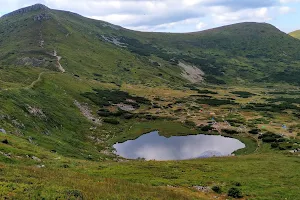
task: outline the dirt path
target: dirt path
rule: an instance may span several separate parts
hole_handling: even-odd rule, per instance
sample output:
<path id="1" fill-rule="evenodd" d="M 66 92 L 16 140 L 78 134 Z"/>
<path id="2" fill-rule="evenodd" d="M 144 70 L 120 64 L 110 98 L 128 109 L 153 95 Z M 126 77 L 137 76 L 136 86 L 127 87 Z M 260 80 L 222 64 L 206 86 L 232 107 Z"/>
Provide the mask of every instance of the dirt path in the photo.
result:
<path id="1" fill-rule="evenodd" d="M 27 89 L 32 89 L 35 85 L 36 84 L 41 81 L 42 75 L 46 73 L 47 72 L 41 72 L 38 77 L 38 79 L 37 79 L 30 84 L 30 85 L 25 88 Z"/>
<path id="2" fill-rule="evenodd" d="M 3 89 L 2 91 L 16 90 L 23 89 L 32 89 L 36 84 L 40 82 L 42 77 L 45 73 L 50 73 L 48 72 L 42 72 L 37 76 L 39 77 L 30 84 L 30 85 L 22 87 L 16 87 Z"/>
<path id="3" fill-rule="evenodd" d="M 65 73 L 65 70 L 60 63 L 60 60 L 63 58 L 60 56 L 58 56 L 56 51 L 54 50 L 53 56 L 56 57 L 57 61 L 57 67 L 59 70 L 60 71 L 63 73 Z"/>

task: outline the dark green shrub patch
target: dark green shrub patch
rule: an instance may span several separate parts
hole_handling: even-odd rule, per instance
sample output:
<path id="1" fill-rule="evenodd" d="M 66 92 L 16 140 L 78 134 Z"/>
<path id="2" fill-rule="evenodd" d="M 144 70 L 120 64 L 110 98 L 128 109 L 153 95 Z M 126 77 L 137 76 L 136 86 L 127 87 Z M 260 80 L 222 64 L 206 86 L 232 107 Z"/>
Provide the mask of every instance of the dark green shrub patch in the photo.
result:
<path id="1" fill-rule="evenodd" d="M 113 112 L 112 114 L 109 110 L 104 109 L 100 109 L 97 113 L 99 116 L 103 117 L 107 117 L 112 116 Z"/>
<path id="2" fill-rule="evenodd" d="M 243 91 L 235 91 L 230 93 L 237 95 L 242 98 L 248 98 L 256 95 L 254 94 L 249 92 Z"/>
<path id="3" fill-rule="evenodd" d="M 222 133 L 223 132 L 227 134 L 234 135 L 232 134 L 237 134 L 239 133 L 235 130 L 229 129 L 222 129 Z"/>
<path id="4" fill-rule="evenodd" d="M 263 142 L 267 143 L 271 143 L 283 141 L 281 140 L 283 139 L 282 136 L 269 132 L 268 132 L 266 133 L 265 133 L 259 136 L 258 138 L 262 140 Z"/>
<path id="5" fill-rule="evenodd" d="M 222 80 L 217 78 L 214 76 L 208 75 L 210 76 L 206 76 L 205 79 L 205 81 L 209 83 L 218 85 L 222 85 L 226 84 L 226 82 Z"/>
<path id="6" fill-rule="evenodd" d="M 291 104 L 295 103 L 296 104 L 300 104 L 300 98 L 288 98 L 280 97 L 278 98 L 270 99 L 266 100 L 271 103 L 279 102 L 283 102 L 287 104 Z"/>
<path id="7" fill-rule="evenodd" d="M 212 126 L 208 125 L 206 126 L 204 126 L 200 127 L 200 130 L 204 132 L 206 132 L 210 131 L 214 129 Z"/>
<path id="8" fill-rule="evenodd" d="M 103 108 L 101 109 L 96 113 L 100 116 L 103 117 L 120 117 L 126 115 L 124 114 L 129 114 L 129 112 L 121 110 L 121 108 L 120 110 L 119 108 L 117 112 L 111 112 L 108 110 Z"/>
<path id="9" fill-rule="evenodd" d="M 218 93 L 213 91 L 207 90 L 198 90 L 198 93 L 205 94 L 218 94 Z"/>
<path id="10" fill-rule="evenodd" d="M 294 149 L 299 146 L 295 146 L 291 143 L 286 142 L 284 143 L 280 143 L 279 145 L 279 149 L 282 150 L 289 150 Z"/>
<path id="11" fill-rule="evenodd" d="M 183 123 L 187 126 L 190 127 L 196 127 L 196 126 L 195 122 L 187 120 Z"/>
<path id="12" fill-rule="evenodd" d="M 236 182 L 235 185 L 236 186 L 240 187 L 241 185 L 241 183 L 240 182 Z"/>
<path id="13" fill-rule="evenodd" d="M 300 95 L 300 91 L 275 91 L 273 92 L 269 92 L 267 93 L 272 94 L 287 95 Z"/>
<path id="14" fill-rule="evenodd" d="M 288 109 L 294 109 L 298 110 L 300 108 L 295 105 L 287 103 L 276 104 L 272 104 L 256 103 L 251 103 L 242 108 L 242 109 L 256 111 L 273 112 L 281 112 Z"/>
<path id="15" fill-rule="evenodd" d="M 196 102 L 200 104 L 205 104 L 213 106 L 229 105 L 235 105 L 237 104 L 233 101 L 224 99 L 215 99 L 212 98 L 208 99 L 197 99 Z"/>
<path id="16" fill-rule="evenodd" d="M 148 114 L 147 114 L 143 116 L 144 119 L 149 120 L 155 120 L 159 118 L 159 117 Z"/>
<path id="17" fill-rule="evenodd" d="M 131 113 L 125 113 L 123 116 L 124 119 L 131 119 L 135 117 L 135 115 Z"/>
<path id="18" fill-rule="evenodd" d="M 132 96 L 125 92 L 117 90 L 102 90 L 94 89 L 95 92 L 86 92 L 81 95 L 89 99 L 96 104 L 101 107 L 109 106 L 113 104 L 123 103 L 131 105 L 136 108 L 140 107 L 139 106 L 139 104 L 143 104 L 150 105 L 151 103 L 149 100 L 142 97 Z M 133 100 L 132 102 L 126 101 L 129 99 Z"/>
<path id="19" fill-rule="evenodd" d="M 227 122 L 230 123 L 231 126 L 240 126 L 240 125 L 245 123 L 246 122 L 242 119 L 232 118 L 234 119 L 227 119 Z"/>
<path id="20" fill-rule="evenodd" d="M 279 147 L 279 143 L 278 143 L 275 142 L 271 144 L 271 148 L 278 148 Z"/>
<path id="21" fill-rule="evenodd" d="M 4 144 L 9 144 L 9 143 L 7 139 L 5 139 L 1 142 Z"/>
<path id="22" fill-rule="evenodd" d="M 121 123 L 117 120 L 112 118 L 106 118 L 102 120 L 104 121 L 103 122 L 115 125 L 117 125 Z"/>
<path id="23" fill-rule="evenodd" d="M 240 190 L 240 189 L 233 187 L 229 189 L 228 194 L 229 197 L 238 198 L 242 198 L 243 196 Z"/>
<path id="24" fill-rule="evenodd" d="M 219 194 L 222 193 L 222 190 L 220 186 L 213 186 L 212 189 L 213 191 Z"/>
<path id="25" fill-rule="evenodd" d="M 259 132 L 262 130 L 258 129 L 253 129 L 248 132 L 255 135 L 260 133 Z"/>

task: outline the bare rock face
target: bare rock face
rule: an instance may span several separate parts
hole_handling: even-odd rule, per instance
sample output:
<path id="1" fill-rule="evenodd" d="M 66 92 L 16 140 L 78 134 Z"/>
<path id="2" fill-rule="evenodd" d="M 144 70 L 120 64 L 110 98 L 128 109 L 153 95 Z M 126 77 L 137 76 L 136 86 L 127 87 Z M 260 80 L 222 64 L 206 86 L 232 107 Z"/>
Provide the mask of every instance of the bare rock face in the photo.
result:
<path id="1" fill-rule="evenodd" d="M 41 21 L 51 19 L 51 16 L 47 14 L 43 13 L 39 14 L 33 17 L 33 20 L 36 21 Z"/>
<path id="2" fill-rule="evenodd" d="M 18 65 L 26 66 L 30 66 L 39 67 L 44 65 L 46 61 L 44 58 L 33 58 L 26 57 L 22 58 L 18 59 L 19 60 L 15 63 Z"/>
<path id="3" fill-rule="evenodd" d="M 9 13 L 5 15 L 3 15 L 3 17 L 7 17 L 16 15 L 20 14 L 24 14 L 32 11 L 45 10 L 43 11 L 47 10 L 51 10 L 49 8 L 42 4 L 36 4 L 28 7 L 22 8 L 13 12 Z"/>

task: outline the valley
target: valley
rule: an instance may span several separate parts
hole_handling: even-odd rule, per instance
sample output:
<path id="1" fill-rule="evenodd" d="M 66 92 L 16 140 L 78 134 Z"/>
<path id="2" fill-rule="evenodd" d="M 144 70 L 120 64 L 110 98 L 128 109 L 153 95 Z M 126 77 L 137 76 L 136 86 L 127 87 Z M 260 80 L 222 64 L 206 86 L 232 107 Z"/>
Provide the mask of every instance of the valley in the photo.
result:
<path id="1" fill-rule="evenodd" d="M 228 199 L 232 198 L 249 199 L 298 199 L 300 171 L 298 166 L 300 161 L 300 96 L 299 77 L 300 41 L 267 24 L 253 23 L 242 23 L 196 33 L 184 34 L 146 33 L 133 31 L 101 21 L 89 19 L 70 12 L 53 10 L 43 5 L 38 4 L 0 18 L 0 198 L 5 199 Z M 240 141 L 246 146 L 229 156 L 198 159 L 180 160 L 127 159 L 117 155 L 113 145 L 138 138 L 154 131 L 167 138 L 178 136 L 222 136 Z"/>

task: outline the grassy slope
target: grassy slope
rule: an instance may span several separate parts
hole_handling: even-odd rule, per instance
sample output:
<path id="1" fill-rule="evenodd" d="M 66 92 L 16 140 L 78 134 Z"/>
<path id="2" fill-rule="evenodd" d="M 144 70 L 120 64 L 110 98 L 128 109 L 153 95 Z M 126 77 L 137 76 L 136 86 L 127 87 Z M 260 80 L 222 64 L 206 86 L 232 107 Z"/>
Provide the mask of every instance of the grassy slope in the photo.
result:
<path id="1" fill-rule="evenodd" d="M 86 119 L 74 104 L 74 100 L 86 103 L 94 113 L 100 108 L 81 94 L 95 89 L 119 89 L 151 99 L 157 96 L 174 102 L 195 93 L 188 90 L 183 91 L 170 89 L 175 86 L 181 88 L 186 82 L 179 77 L 180 70 L 169 63 L 155 56 L 151 57 L 165 64 L 163 68 L 154 67 L 145 57 L 117 47 L 98 38 L 96 34 L 122 34 L 128 37 L 138 38 L 142 42 L 147 43 L 153 37 L 154 44 L 164 44 L 160 37 L 166 37 L 165 41 L 178 40 L 177 44 L 184 43 L 189 40 L 198 41 L 202 36 L 204 42 L 210 36 L 204 32 L 186 35 L 183 42 L 178 35 L 141 33 L 124 30 L 116 31 L 108 27 L 104 27 L 102 22 L 88 19 L 69 13 L 51 10 L 52 19 L 41 23 L 32 21 L 32 17 L 40 12 L 32 12 L 19 18 L 15 16 L 8 19 L 0 19 L 1 48 L 0 81 L 0 126 L 6 130 L 8 134 L 0 134 L 0 141 L 8 139 L 9 144 L 0 143 L 0 162 L 1 184 L 0 196 L 19 199 L 44 198 L 48 199 L 78 197 L 82 195 L 86 199 L 206 199 L 218 194 L 213 193 L 205 194 L 190 189 L 193 185 L 202 185 L 206 186 L 221 185 L 224 195 L 236 182 L 240 182 L 243 194 L 256 199 L 279 199 L 286 198 L 295 199 L 299 196 L 298 187 L 299 170 L 295 170 L 299 161 L 299 157 L 286 155 L 270 149 L 268 145 L 263 145 L 256 154 L 229 158 L 166 162 L 143 162 L 137 161 L 115 162 L 111 160 L 119 160 L 113 155 L 105 153 L 114 142 L 136 137 L 153 129 L 157 129 L 167 136 L 181 134 L 197 133 L 178 122 L 161 120 L 149 121 L 136 119 L 120 120 L 120 125 L 105 124 L 94 129 L 95 125 Z M 31 67 L 15 66 L 15 60 L 21 57 L 46 57 L 49 62 L 39 67 Z M 55 58 L 47 54 L 55 49 L 62 58 L 61 63 L 68 73 L 63 74 L 55 71 Z M 216 49 L 214 41 L 205 51 L 205 55 L 213 53 L 224 55 L 232 51 L 224 49 Z M 196 42 L 183 47 L 191 49 L 191 54 L 199 56 L 200 52 Z M 45 116 L 33 115 L 28 111 L 28 105 L 42 110 Z M 39 47 L 39 37 L 40 29 L 45 41 L 44 48 Z M 163 45 L 170 49 L 181 49 L 181 46 Z M 248 140 L 250 152 L 257 146 Z M 286 37 L 273 28 L 268 27 L 280 37 Z M 240 55 L 238 61 L 248 63 L 247 59 Z M 43 162 L 34 161 L 31 156 L 38 156 Z M 206 109 L 215 109 L 225 112 L 227 108 L 211 108 Z M 239 44 L 232 41 L 240 54 Z M 288 44 L 283 49 L 294 48 Z M 95 142 L 90 136 L 101 140 Z M 180 112 L 180 117 L 188 114 Z M 249 47 L 252 52 L 253 48 L 249 42 Z M 233 32 L 229 27 L 229 36 Z M 226 93 L 222 88 L 218 92 Z M 37 165 L 46 165 L 42 169 Z M 173 188 L 166 185 L 179 186 Z M 140 110 L 147 109 L 147 105 Z M 216 30 L 217 37 L 221 38 Z M 274 166 L 279 167 L 273 170 Z"/>
<path id="2" fill-rule="evenodd" d="M 212 75 L 229 82 L 240 83 L 241 80 L 245 81 L 250 80 L 255 82 L 259 81 L 263 82 L 268 81 L 282 81 L 292 83 L 297 83 L 296 78 L 293 78 L 292 71 L 297 71 L 299 64 L 298 62 L 300 57 L 299 50 L 299 41 L 287 35 L 271 25 L 262 23 L 241 23 L 204 31 L 200 32 L 184 34 L 148 33 L 130 32 L 145 43 L 157 45 L 161 52 L 169 52 L 169 57 L 174 58 L 196 64 L 208 75 Z M 282 78 L 285 73 L 291 74 L 290 80 Z M 290 66 L 288 69 L 286 66 Z"/>
<path id="3" fill-rule="evenodd" d="M 200 32 L 184 34 L 152 33 L 145 33 L 128 30 L 100 21 L 90 19 L 68 12 L 51 10 L 29 12 L 21 16 L 13 16 L 0 18 L 0 30 L 2 47 L 0 53 L 3 65 L 10 64 L 21 58 L 26 56 L 38 58 L 46 56 L 47 60 L 43 65 L 53 68 L 53 58 L 47 54 L 56 49 L 59 55 L 63 57 L 62 64 L 69 72 L 90 77 L 99 72 L 106 76 L 101 78 L 102 81 L 128 82 L 157 85 L 165 84 L 170 86 L 181 85 L 185 82 L 180 75 L 181 69 L 169 60 L 184 60 L 201 68 L 206 74 L 206 81 L 213 83 L 220 83 L 224 81 L 228 83 L 269 82 L 285 82 L 298 84 L 298 76 L 300 52 L 299 41 L 268 24 L 252 23 L 242 23 Z M 33 21 L 33 17 L 41 12 L 51 16 L 51 20 Z M 102 36 L 116 39 L 125 44 L 125 49 L 104 40 Z M 152 64 L 149 59 L 159 62 L 163 67 L 158 67 Z M 44 48 L 39 47 L 40 38 L 44 39 Z"/>
<path id="4" fill-rule="evenodd" d="M 300 31 L 298 30 L 290 33 L 288 34 L 295 38 L 300 39 Z"/>

